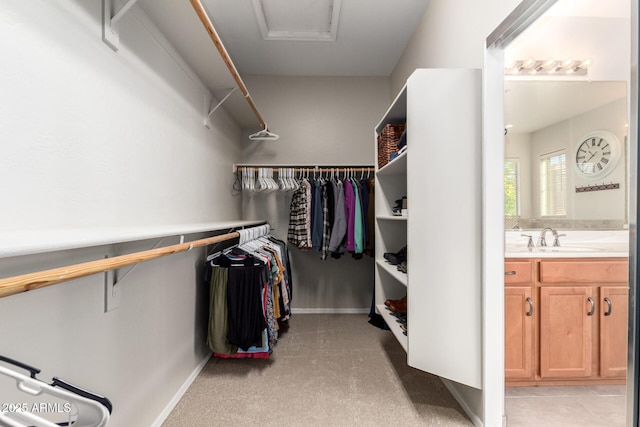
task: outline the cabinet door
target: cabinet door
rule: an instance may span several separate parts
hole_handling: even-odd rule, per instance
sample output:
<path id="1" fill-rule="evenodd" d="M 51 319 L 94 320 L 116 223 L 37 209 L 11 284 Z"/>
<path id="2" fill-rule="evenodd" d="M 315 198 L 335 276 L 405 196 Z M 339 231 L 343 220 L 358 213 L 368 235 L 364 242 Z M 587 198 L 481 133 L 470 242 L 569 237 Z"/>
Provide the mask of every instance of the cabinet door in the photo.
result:
<path id="1" fill-rule="evenodd" d="M 592 292 L 592 287 L 540 287 L 540 377 L 545 378 L 578 378 L 592 376 L 592 333 L 596 302 Z"/>
<path id="2" fill-rule="evenodd" d="M 627 357 L 627 337 L 628 325 L 627 321 L 628 311 L 627 287 L 600 287 L 600 374 L 600 376 L 610 378 L 623 378 L 626 376 Z"/>
<path id="3" fill-rule="evenodd" d="M 535 308 L 534 306 L 531 287 L 523 287 L 509 286 L 505 288 L 505 379 L 523 379 L 532 378 L 534 373 L 533 366 L 533 332 Z"/>

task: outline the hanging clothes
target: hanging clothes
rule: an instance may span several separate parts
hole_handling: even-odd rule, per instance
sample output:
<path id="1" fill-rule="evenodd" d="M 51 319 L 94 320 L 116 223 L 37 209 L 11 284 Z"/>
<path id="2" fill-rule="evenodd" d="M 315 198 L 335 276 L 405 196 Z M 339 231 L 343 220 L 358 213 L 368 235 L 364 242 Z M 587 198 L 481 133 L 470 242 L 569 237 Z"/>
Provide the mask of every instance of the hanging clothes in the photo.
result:
<path id="1" fill-rule="evenodd" d="M 210 278 L 210 310 L 207 343 L 216 357 L 231 358 L 268 358 L 278 339 L 279 322 L 285 322 L 290 318 L 291 286 L 291 272 L 286 244 L 270 236 L 256 239 L 234 248 L 208 257 L 206 277 Z"/>
<path id="2" fill-rule="evenodd" d="M 312 250 L 320 253 L 323 260 L 330 254 L 332 258 L 339 258 L 346 252 L 350 252 L 355 259 L 360 259 L 364 253 L 373 257 L 374 233 L 374 189 L 373 180 L 348 178 L 342 180 L 334 179 L 329 180 L 322 178 L 311 181 L 304 179 L 300 182 L 300 186 L 293 194 L 290 206 L 290 217 L 287 241 L 301 250 Z"/>

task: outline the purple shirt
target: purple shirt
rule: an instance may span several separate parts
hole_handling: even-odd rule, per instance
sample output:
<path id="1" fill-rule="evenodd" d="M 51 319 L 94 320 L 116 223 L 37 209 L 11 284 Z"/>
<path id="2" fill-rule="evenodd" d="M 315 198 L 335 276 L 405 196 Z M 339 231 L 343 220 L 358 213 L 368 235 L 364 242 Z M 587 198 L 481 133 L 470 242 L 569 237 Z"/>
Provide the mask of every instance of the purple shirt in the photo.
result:
<path id="1" fill-rule="evenodd" d="M 356 207 L 355 205 L 356 201 L 354 191 L 350 181 L 348 180 L 344 180 L 345 206 L 346 215 L 347 219 L 347 229 L 346 250 L 351 252 L 355 251 L 355 213 Z"/>

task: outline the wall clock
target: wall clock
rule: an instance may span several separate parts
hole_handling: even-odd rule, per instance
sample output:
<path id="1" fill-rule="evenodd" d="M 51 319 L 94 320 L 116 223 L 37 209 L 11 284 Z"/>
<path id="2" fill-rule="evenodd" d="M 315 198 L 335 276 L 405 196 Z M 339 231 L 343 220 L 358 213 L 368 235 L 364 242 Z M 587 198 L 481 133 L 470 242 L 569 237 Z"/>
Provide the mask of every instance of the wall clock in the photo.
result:
<path id="1" fill-rule="evenodd" d="M 616 167 L 620 157 L 621 151 L 620 143 L 616 136 L 610 132 L 602 130 L 598 130 L 589 133 L 580 138 L 574 153 L 573 162 L 578 175 L 588 179 L 599 179 L 611 173 Z"/>

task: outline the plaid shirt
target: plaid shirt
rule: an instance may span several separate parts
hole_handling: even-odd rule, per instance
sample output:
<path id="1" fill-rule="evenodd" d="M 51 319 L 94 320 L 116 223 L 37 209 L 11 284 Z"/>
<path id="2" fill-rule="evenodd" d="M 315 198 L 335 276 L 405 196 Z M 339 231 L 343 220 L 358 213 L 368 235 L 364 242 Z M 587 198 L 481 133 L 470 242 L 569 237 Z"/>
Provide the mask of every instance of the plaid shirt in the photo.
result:
<path id="1" fill-rule="evenodd" d="M 330 240 L 331 234 L 331 226 L 329 220 L 328 204 L 328 200 L 327 185 L 331 185 L 326 182 L 327 181 L 322 181 L 322 201 L 323 223 L 322 248 L 321 246 L 322 254 L 320 259 L 326 259 L 328 254 L 328 248 Z"/>
<path id="2" fill-rule="evenodd" d="M 288 242 L 300 248 L 311 249 L 308 245 L 308 229 L 307 194 L 307 190 L 306 186 L 302 185 L 293 193 L 290 209 L 290 218 L 288 232 Z"/>

